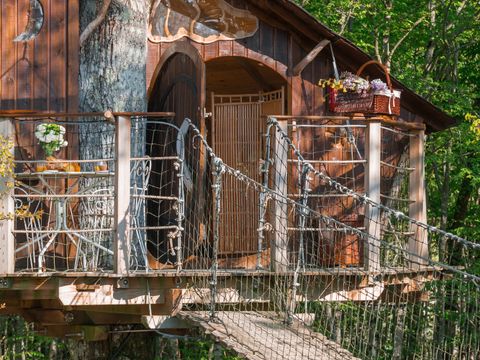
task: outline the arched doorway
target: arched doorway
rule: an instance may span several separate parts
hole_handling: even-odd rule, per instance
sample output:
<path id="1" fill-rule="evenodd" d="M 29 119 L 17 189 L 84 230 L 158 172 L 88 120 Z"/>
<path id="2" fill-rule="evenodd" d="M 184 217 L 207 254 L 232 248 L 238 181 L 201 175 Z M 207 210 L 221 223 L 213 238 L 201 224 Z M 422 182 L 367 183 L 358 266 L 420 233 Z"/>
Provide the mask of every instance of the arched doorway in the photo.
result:
<path id="1" fill-rule="evenodd" d="M 262 176 L 259 170 L 265 155 L 264 141 L 268 115 L 282 115 L 287 113 L 287 81 L 275 71 L 264 64 L 247 58 L 237 57 L 222 57 L 206 62 L 207 112 L 212 115 L 207 119 L 208 140 L 214 151 L 225 163 L 258 182 L 262 182 Z M 262 265 L 266 267 L 270 259 L 268 238 L 260 244 L 258 235 L 260 208 L 259 193 L 246 183 L 237 180 L 230 175 L 225 175 L 222 190 L 219 247 L 219 254 L 224 258 L 220 263 L 223 267 L 254 268 L 257 264 L 257 256 L 261 250 Z"/>
<path id="2" fill-rule="evenodd" d="M 184 170 L 183 177 L 179 177 L 178 168 L 179 164 L 168 160 L 152 161 L 149 191 L 150 198 L 147 202 L 147 228 L 153 229 L 147 233 L 150 268 L 157 269 L 169 268 L 179 263 L 178 252 L 183 252 L 182 258 L 198 254 L 202 246 L 199 240 L 206 238 L 201 232 L 205 226 L 202 222 L 205 205 L 205 154 L 192 144 L 192 133 L 184 119 L 188 119 L 204 132 L 203 112 L 205 100 L 205 66 L 197 50 L 186 41 L 180 41 L 170 45 L 169 49 L 164 53 L 156 69 L 149 92 L 149 104 L 148 108 L 150 112 L 174 112 L 176 117 L 169 120 L 175 127 L 167 127 L 160 121 L 150 121 L 147 127 L 147 154 L 153 159 L 167 159 L 179 156 L 179 138 L 183 139 L 181 144 L 184 155 L 183 164 Z M 181 184 L 184 190 L 184 204 L 175 203 L 166 199 L 176 195 Z M 169 228 L 177 226 L 180 218 L 182 222 L 181 227 L 185 230 L 180 234 L 174 234 Z M 182 236 L 181 250 L 172 237 Z M 183 209 L 179 219 L 179 207 Z M 162 232 L 159 228 L 168 229 Z"/>

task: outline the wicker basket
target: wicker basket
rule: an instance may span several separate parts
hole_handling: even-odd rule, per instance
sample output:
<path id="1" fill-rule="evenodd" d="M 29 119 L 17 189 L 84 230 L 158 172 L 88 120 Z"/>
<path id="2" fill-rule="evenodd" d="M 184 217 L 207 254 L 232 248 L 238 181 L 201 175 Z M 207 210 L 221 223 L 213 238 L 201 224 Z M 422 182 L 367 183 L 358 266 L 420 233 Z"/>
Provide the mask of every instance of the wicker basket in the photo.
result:
<path id="1" fill-rule="evenodd" d="M 374 60 L 371 60 L 360 67 L 356 75 L 360 76 L 365 68 L 369 65 L 374 63 L 380 65 L 384 71 L 388 88 L 389 90 L 380 92 L 360 94 L 348 92 L 344 93 L 329 88 L 330 98 L 329 107 L 331 112 L 338 113 L 360 113 L 373 114 L 400 115 L 400 90 L 393 90 L 388 70 L 384 65 Z"/>

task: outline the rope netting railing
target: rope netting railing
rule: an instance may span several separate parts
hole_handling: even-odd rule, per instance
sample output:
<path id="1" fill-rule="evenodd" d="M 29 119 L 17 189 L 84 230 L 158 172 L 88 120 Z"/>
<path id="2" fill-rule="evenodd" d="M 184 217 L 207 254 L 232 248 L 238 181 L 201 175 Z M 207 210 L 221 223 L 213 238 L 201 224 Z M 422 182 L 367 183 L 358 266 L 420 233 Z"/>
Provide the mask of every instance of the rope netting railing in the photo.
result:
<path id="1" fill-rule="evenodd" d="M 407 198 L 409 162 L 398 155 L 392 160 L 393 151 L 388 146 L 382 147 L 382 165 L 392 170 L 385 170 L 381 193 L 387 195 L 377 204 L 366 195 L 362 178 L 369 161 L 365 157 L 365 133 L 367 124 L 326 122 L 317 127 L 311 140 L 301 135 L 296 139 L 317 144 L 297 144 L 292 130 L 301 131 L 301 123 L 282 125 L 271 118 L 265 137 L 265 155 L 256 174 L 251 176 L 223 161 L 195 127 L 191 126 L 195 147 L 205 154 L 205 167 L 210 175 L 208 203 L 213 212 L 203 220 L 206 242 L 210 244 L 206 273 L 193 275 L 182 301 L 184 310 L 197 311 L 206 319 L 210 317 L 214 332 L 227 343 L 244 342 L 260 359 L 357 357 L 367 359 L 476 359 L 480 353 L 479 325 L 480 291 L 477 265 L 479 258 L 478 244 L 441 231 L 403 214 L 410 202 Z M 435 240 L 430 238 L 427 252 L 418 251 L 427 240 L 427 235 L 444 237 L 451 245 L 452 254 L 440 262 L 434 247 Z M 397 137 L 396 145 L 406 151 L 410 134 L 391 128 L 381 129 Z M 305 154 L 299 150 L 301 145 L 306 149 Z"/>

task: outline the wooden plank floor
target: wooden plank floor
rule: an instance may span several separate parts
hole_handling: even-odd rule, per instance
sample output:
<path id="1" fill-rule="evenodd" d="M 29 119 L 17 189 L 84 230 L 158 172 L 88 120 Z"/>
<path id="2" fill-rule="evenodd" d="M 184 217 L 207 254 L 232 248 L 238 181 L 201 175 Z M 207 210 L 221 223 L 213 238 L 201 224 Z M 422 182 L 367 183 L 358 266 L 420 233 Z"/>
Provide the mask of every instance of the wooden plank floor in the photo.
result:
<path id="1" fill-rule="evenodd" d="M 312 331 L 298 321 L 293 321 L 293 325 L 287 326 L 281 318 L 276 318 L 274 313 L 262 312 L 217 312 L 217 319 L 210 321 L 208 312 L 192 312 L 182 311 L 177 316 L 202 329 L 207 335 L 212 337 L 217 341 L 238 353 L 239 355 L 251 360 L 325 360 L 340 359 L 344 360 L 357 359 L 353 355 L 336 343 L 329 340 L 321 334 Z"/>

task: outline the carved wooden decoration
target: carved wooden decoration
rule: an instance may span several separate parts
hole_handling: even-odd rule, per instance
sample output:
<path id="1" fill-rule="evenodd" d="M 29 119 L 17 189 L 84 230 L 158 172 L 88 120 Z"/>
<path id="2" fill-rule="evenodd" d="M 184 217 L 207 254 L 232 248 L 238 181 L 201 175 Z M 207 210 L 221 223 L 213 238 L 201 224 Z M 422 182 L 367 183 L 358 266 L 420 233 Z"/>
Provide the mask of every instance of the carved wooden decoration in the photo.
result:
<path id="1" fill-rule="evenodd" d="M 258 28 L 258 19 L 247 10 L 236 9 L 224 0 L 155 0 L 151 12 L 149 23 L 148 36 L 150 41 L 155 42 L 172 42 L 183 37 L 188 37 L 197 42 L 202 43 L 209 43 L 221 40 L 231 40 L 249 37 L 255 34 Z"/>

